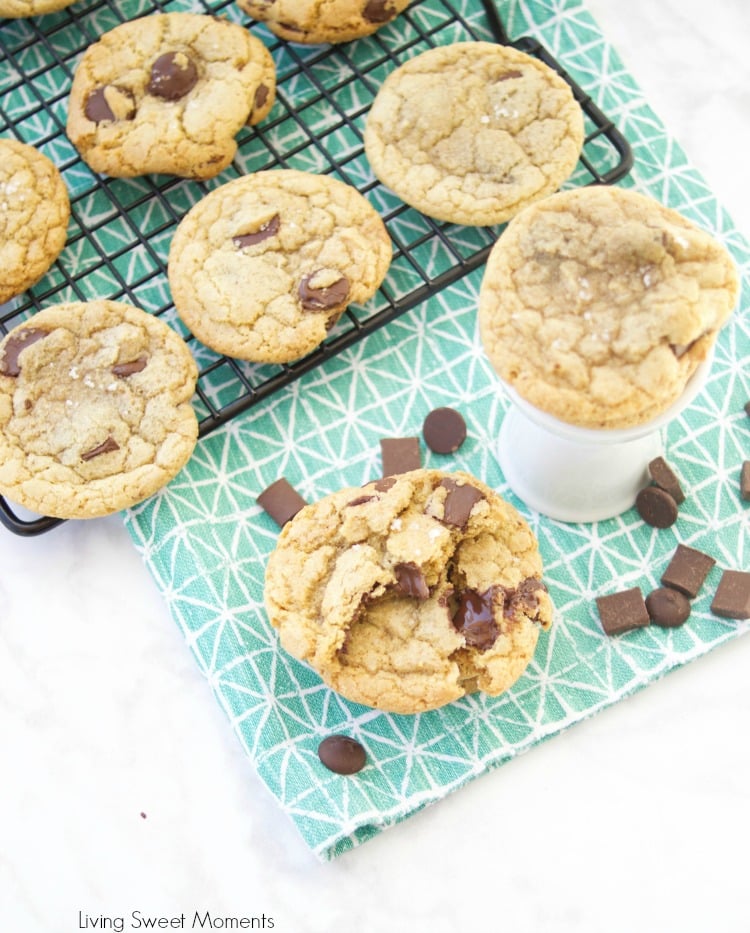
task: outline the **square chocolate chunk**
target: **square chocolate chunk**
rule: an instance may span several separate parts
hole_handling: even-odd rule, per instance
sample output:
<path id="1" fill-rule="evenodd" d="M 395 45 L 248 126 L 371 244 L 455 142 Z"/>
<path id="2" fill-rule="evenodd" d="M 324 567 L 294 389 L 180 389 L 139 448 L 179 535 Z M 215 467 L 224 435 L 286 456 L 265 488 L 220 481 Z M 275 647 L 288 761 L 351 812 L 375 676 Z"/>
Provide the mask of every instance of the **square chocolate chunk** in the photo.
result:
<path id="1" fill-rule="evenodd" d="M 677 590 L 691 599 L 696 596 L 710 571 L 716 562 L 712 557 L 698 550 L 679 544 L 661 578 L 662 584 Z"/>
<path id="2" fill-rule="evenodd" d="M 750 618 L 750 572 L 726 570 L 723 573 L 711 604 L 711 610 L 714 614 L 725 618 L 736 619 L 745 619 Z"/>
<path id="3" fill-rule="evenodd" d="M 273 483 L 257 496 L 257 502 L 276 523 L 281 527 L 294 517 L 307 503 L 286 479 L 282 477 Z"/>
<path id="4" fill-rule="evenodd" d="M 401 438 L 384 438 L 380 440 L 382 464 L 382 476 L 386 477 L 407 472 L 421 468 L 421 455 L 418 437 L 405 437 Z"/>
<path id="5" fill-rule="evenodd" d="M 596 598 L 596 603 L 604 632 L 609 635 L 617 635 L 638 628 L 650 625 L 650 617 L 642 593 L 638 587 L 628 589 Z"/>

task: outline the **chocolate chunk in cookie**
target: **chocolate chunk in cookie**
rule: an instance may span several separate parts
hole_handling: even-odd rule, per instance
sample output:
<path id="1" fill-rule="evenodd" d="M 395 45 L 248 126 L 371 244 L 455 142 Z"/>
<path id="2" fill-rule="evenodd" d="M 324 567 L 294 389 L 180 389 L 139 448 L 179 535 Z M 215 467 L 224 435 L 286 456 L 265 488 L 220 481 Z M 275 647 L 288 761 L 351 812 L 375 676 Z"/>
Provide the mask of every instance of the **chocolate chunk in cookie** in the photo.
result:
<path id="1" fill-rule="evenodd" d="M 306 44 L 330 43 L 335 44 L 352 41 L 372 34 L 394 18 L 407 7 L 409 0 L 328 0 L 324 3 L 311 3 L 304 0 L 238 0 L 239 7 L 254 19 L 266 24 L 272 33 L 287 41 Z"/>

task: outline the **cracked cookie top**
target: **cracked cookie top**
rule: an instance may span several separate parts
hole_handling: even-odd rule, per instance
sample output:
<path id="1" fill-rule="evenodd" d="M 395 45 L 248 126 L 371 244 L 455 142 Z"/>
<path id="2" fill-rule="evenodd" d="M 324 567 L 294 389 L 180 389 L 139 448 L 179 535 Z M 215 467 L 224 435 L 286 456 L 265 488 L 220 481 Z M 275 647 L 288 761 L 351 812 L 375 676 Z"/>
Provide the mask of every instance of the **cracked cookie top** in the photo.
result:
<path id="1" fill-rule="evenodd" d="M 691 375 L 704 359 L 737 302 L 739 283 L 737 270 L 725 247 L 682 215 L 631 189 L 596 186 L 558 193 L 528 208 L 511 222 L 495 244 L 486 266 L 479 297 L 479 325 L 484 348 L 498 375 L 532 405 L 569 423 L 590 428 L 625 428 L 651 421 L 678 399 Z"/>
<path id="2" fill-rule="evenodd" d="M 578 160 L 584 137 L 582 112 L 566 82 L 544 63 L 512 48 L 487 42 L 461 42 L 422 52 L 393 71 L 382 84 L 370 109 L 365 130 L 365 151 L 375 175 L 409 205 L 436 219 L 467 225 L 487 225 L 505 222 L 525 205 L 555 191 L 572 172 Z"/>
<path id="3" fill-rule="evenodd" d="M 179 223 L 169 250 L 168 277 L 176 309 L 196 337 L 219 353 L 256 362 L 289 362 L 318 347 L 348 305 L 370 299 L 382 281 L 391 262 L 392 246 L 381 217 L 367 199 L 351 186 L 328 176 L 287 169 L 252 173 L 223 184 L 199 201 Z"/>
<path id="4" fill-rule="evenodd" d="M 12 330 L 0 344 L 0 492 L 11 500 L 41 515 L 63 518 L 87 518 L 109 514 L 140 502 L 170 481 L 190 458 L 197 438 L 198 422 L 191 404 L 198 371 L 184 340 L 163 321 L 126 303 L 98 300 L 49 306 Z"/>
<path id="5" fill-rule="evenodd" d="M 92 170 L 117 177 L 131 177 L 149 173 L 161 173 L 199 179 L 213 178 L 230 163 L 237 149 L 235 136 L 244 125 L 257 125 L 270 111 L 275 98 L 275 65 L 263 42 L 241 26 L 218 17 L 189 13 L 157 13 L 131 20 L 107 32 L 84 52 L 77 66 L 71 88 L 67 126 L 68 136 Z"/>
<path id="6" fill-rule="evenodd" d="M 535 537 L 521 516 L 493 490 L 467 473 L 422 469 L 339 491 L 303 508 L 282 530 L 266 569 L 265 598 L 269 619 L 279 631 L 281 644 L 290 654 L 309 663 L 333 689 L 353 701 L 392 712 L 411 713 L 436 708 L 477 689 L 495 696 L 509 688 L 524 671 L 534 653 L 540 627 L 551 625 L 553 606 L 542 580 L 542 564 Z"/>
<path id="7" fill-rule="evenodd" d="M 70 209 L 68 193 L 59 171 L 49 158 L 32 146 L 10 139 L 0 139 L 0 305 L 19 294 L 36 283 L 50 267 L 65 246 Z"/>
<path id="8" fill-rule="evenodd" d="M 283 39 L 300 44 L 339 43 L 348 42 L 371 34 L 392 20 L 408 6 L 410 0 L 238 0 L 239 7 L 254 19 L 265 23 L 271 32 Z"/>

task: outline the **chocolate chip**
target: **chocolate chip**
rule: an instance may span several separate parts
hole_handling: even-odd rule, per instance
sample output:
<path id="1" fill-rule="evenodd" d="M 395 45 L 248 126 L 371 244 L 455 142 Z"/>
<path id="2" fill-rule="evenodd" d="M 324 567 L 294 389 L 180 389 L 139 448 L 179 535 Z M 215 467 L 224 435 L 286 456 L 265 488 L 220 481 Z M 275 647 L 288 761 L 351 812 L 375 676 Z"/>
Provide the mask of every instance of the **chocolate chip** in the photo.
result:
<path id="1" fill-rule="evenodd" d="M 670 527 L 676 520 L 678 516 L 678 506 L 674 499 L 669 493 L 657 486 L 648 486 L 639 491 L 635 503 L 638 513 L 645 522 L 653 527 L 662 528 Z"/>
<path id="2" fill-rule="evenodd" d="M 132 94 L 129 90 L 113 85 L 105 85 L 96 88 L 90 92 L 84 105 L 84 113 L 87 119 L 95 123 L 110 122 L 121 120 L 131 120 L 135 114 L 135 102 Z M 107 91 L 113 101 L 118 100 L 121 112 L 117 114 L 110 105 Z"/>
<path id="3" fill-rule="evenodd" d="M 484 498 L 484 494 L 479 490 L 468 483 L 460 484 L 449 478 L 442 480 L 440 485 L 448 490 L 444 505 L 444 511 L 443 522 L 462 529 L 466 527 L 472 510 L 475 504 Z"/>
<path id="4" fill-rule="evenodd" d="M 650 620 L 643 596 L 639 588 L 635 587 L 595 598 L 602 627 L 605 633 L 609 635 L 616 635 L 649 625 Z"/>
<path id="5" fill-rule="evenodd" d="M 421 468 L 421 455 L 418 437 L 404 437 L 402 438 L 384 438 L 380 440 L 382 467 L 383 476 L 388 477 Z"/>
<path id="6" fill-rule="evenodd" d="M 388 4 L 387 0 L 368 0 L 363 9 L 362 14 L 364 19 L 374 24 L 383 24 L 388 22 L 394 18 L 397 11 Z"/>
<path id="7" fill-rule="evenodd" d="M 429 590 L 421 570 L 415 563 L 409 562 L 396 565 L 394 569 L 396 576 L 399 589 L 406 595 L 422 600 L 429 598 Z"/>
<path id="8" fill-rule="evenodd" d="M 116 441 L 110 436 L 108 436 L 105 441 L 98 445 L 81 454 L 81 459 L 85 461 L 89 461 L 101 455 L 119 450 L 120 448 Z"/>
<path id="9" fill-rule="evenodd" d="M 652 480 L 657 486 L 667 492 L 674 500 L 679 505 L 686 499 L 678 477 L 663 457 L 657 457 L 648 464 L 648 470 Z"/>
<path id="10" fill-rule="evenodd" d="M 283 476 L 273 483 L 257 496 L 257 502 L 272 519 L 281 527 L 294 517 L 307 503 Z"/>
<path id="11" fill-rule="evenodd" d="M 372 495 L 363 495 L 356 498 L 345 504 L 345 507 L 355 507 L 372 501 L 376 501 L 379 497 Z"/>
<path id="12" fill-rule="evenodd" d="M 691 599 L 696 597 L 708 574 L 716 563 L 712 557 L 698 550 L 679 543 L 661 578 L 661 583 L 678 591 Z"/>
<path id="13" fill-rule="evenodd" d="M 125 378 L 144 370 L 148 361 L 147 355 L 142 355 L 136 359 L 129 361 L 113 365 L 111 370 L 114 375 L 120 377 Z"/>
<path id="14" fill-rule="evenodd" d="M 744 571 L 724 570 L 710 607 L 714 614 L 722 617 L 734 619 L 745 619 L 750 618 L 750 573 Z"/>
<path id="15" fill-rule="evenodd" d="M 519 78 L 523 76 L 522 71 L 514 69 L 503 73 L 495 77 L 495 82 L 500 82 L 511 79 Z"/>
<path id="16" fill-rule="evenodd" d="M 750 461 L 746 460 L 742 464 L 740 474 L 740 492 L 742 499 L 746 501 L 750 500 Z"/>
<path id="17" fill-rule="evenodd" d="M 459 596 L 457 608 L 453 615 L 452 621 L 456 630 L 463 635 L 467 646 L 474 647 L 481 651 L 487 650 L 494 645 L 498 634 L 497 626 L 494 615 L 496 598 L 496 591 L 492 587 L 482 593 L 469 589 L 463 591 Z"/>
<path id="18" fill-rule="evenodd" d="M 392 476 L 387 476 L 375 482 L 375 489 L 380 492 L 386 492 L 392 488 L 397 481 L 397 476 L 391 475 Z"/>
<path id="19" fill-rule="evenodd" d="M 691 607 L 690 602 L 684 594 L 675 589 L 665 586 L 653 590 L 646 598 L 645 603 L 651 622 L 662 627 L 677 627 L 683 624 L 690 615 Z"/>
<path id="20" fill-rule="evenodd" d="M 457 411 L 448 407 L 441 407 L 433 410 L 427 415 L 423 423 L 423 436 L 428 447 L 434 452 L 444 454 L 455 452 L 465 440 L 467 432 L 466 424 L 461 414 Z"/>
<path id="21" fill-rule="evenodd" d="M 47 336 L 48 332 L 40 328 L 28 327 L 14 332 L 5 342 L 0 360 L 0 374 L 13 377 L 17 377 L 20 373 L 21 369 L 19 357 L 21 353 L 25 348 Z"/>
<path id="22" fill-rule="evenodd" d="M 347 736 L 336 734 L 328 737 L 320 742 L 318 749 L 318 756 L 323 765 L 333 772 L 342 775 L 348 775 L 356 773 L 366 765 L 366 753 L 364 747 L 357 741 Z"/>
<path id="23" fill-rule="evenodd" d="M 149 82 L 146 89 L 149 94 L 171 102 L 181 99 L 190 92 L 198 80 L 198 71 L 195 64 L 189 56 L 181 51 L 172 51 L 160 55 L 152 64 Z"/>
<path id="24" fill-rule="evenodd" d="M 269 89 L 267 85 L 260 83 L 257 88 L 254 95 L 253 112 L 256 112 L 264 107 L 269 97 Z"/>
<path id="25" fill-rule="evenodd" d="M 303 277 L 298 285 L 298 294 L 303 310 L 313 312 L 332 309 L 340 306 L 346 302 L 350 289 L 349 279 L 343 275 L 333 280 L 329 285 L 315 284 L 320 282 L 322 270 L 318 270 Z"/>
<path id="26" fill-rule="evenodd" d="M 232 243 L 239 249 L 249 246 L 255 245 L 276 235 L 280 228 L 280 216 L 276 214 L 260 225 L 257 230 L 232 237 Z"/>

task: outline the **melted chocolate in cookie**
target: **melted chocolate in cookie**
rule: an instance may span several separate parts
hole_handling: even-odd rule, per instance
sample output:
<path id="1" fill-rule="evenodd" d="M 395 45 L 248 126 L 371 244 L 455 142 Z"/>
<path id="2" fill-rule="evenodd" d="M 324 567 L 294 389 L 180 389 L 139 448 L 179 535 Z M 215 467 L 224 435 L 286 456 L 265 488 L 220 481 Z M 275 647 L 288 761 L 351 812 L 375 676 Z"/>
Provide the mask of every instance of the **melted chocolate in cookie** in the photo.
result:
<path id="1" fill-rule="evenodd" d="M 242 248 L 255 245 L 274 236 L 278 233 L 280 226 L 280 216 L 277 214 L 271 218 L 260 226 L 257 230 L 233 237 L 232 241 L 237 248 Z"/>
<path id="2" fill-rule="evenodd" d="M 406 562 L 396 565 L 394 568 L 397 580 L 399 590 L 406 595 L 422 600 L 429 598 L 429 589 L 421 570 L 415 563 Z"/>
<path id="3" fill-rule="evenodd" d="M 494 615 L 496 592 L 495 587 L 491 587 L 482 593 L 469 589 L 465 590 L 459 597 L 457 607 L 452 619 L 455 629 L 464 636 L 467 646 L 474 647 L 481 651 L 487 650 L 493 646 L 498 635 L 498 631 Z"/>
<path id="4" fill-rule="evenodd" d="M 81 459 L 85 461 L 89 461 L 103 454 L 115 451 L 120 449 L 116 441 L 109 435 L 105 441 L 93 448 L 81 454 Z"/>
<path id="5" fill-rule="evenodd" d="M 311 284 L 318 273 L 317 271 L 303 277 L 298 288 L 298 294 L 303 310 L 313 312 L 333 309 L 345 302 L 349 294 L 350 286 L 348 278 L 343 275 L 328 286 L 318 287 Z"/>
<path id="6" fill-rule="evenodd" d="M 443 522 L 461 528 L 465 528 L 474 505 L 484 497 L 483 492 L 468 484 L 459 484 L 450 479 L 444 479 L 440 485 L 449 490 L 445 500 Z"/>
<path id="7" fill-rule="evenodd" d="M 147 92 L 152 95 L 171 102 L 181 99 L 189 93 L 198 81 L 198 71 L 194 62 L 183 52 L 178 51 L 165 53 L 158 57 L 152 65 L 150 80 L 147 86 Z"/>
<path id="8" fill-rule="evenodd" d="M 30 327 L 21 330 L 7 340 L 0 361 L 0 374 L 15 377 L 19 375 L 21 370 L 19 358 L 21 352 L 30 345 L 47 336 L 48 332 L 42 329 Z"/>
<path id="9" fill-rule="evenodd" d="M 142 371 L 146 367 L 148 360 L 145 354 L 133 360 L 113 365 L 111 370 L 114 375 L 123 378 L 127 377 Z"/>
<path id="10" fill-rule="evenodd" d="M 364 19 L 374 24 L 383 24 L 388 22 L 396 16 L 396 10 L 390 6 L 386 0 L 367 0 L 363 9 L 362 14 Z"/>
<path id="11" fill-rule="evenodd" d="M 130 120 L 135 116 L 135 103 L 131 92 L 122 88 L 107 85 L 95 88 L 87 97 L 84 107 L 84 112 L 87 119 L 95 123 L 113 122 L 119 119 Z M 128 104 L 127 109 L 124 114 L 119 117 L 115 114 L 106 98 L 106 89 L 111 86 Z"/>

